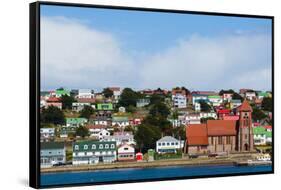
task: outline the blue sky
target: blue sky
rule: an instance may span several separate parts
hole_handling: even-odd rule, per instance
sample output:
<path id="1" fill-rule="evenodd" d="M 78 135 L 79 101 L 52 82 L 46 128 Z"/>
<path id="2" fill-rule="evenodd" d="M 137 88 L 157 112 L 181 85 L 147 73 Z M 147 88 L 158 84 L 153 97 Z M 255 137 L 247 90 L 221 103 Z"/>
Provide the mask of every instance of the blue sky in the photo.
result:
<path id="1" fill-rule="evenodd" d="M 49 89 L 61 86 L 69 88 L 100 88 L 108 86 L 129 86 L 133 88 L 170 88 L 175 85 L 182 86 L 193 89 L 217 90 L 223 88 L 254 88 L 265 90 L 271 90 L 271 20 L 265 19 L 215 16 L 135 11 L 88 8 L 54 6 L 42 5 L 41 10 L 41 24 L 43 39 L 41 43 L 44 48 L 42 64 L 43 73 L 42 88 Z M 96 48 L 101 52 L 97 55 L 100 65 L 109 65 L 97 73 L 96 56 L 91 56 L 97 52 Z M 50 71 L 59 71 L 63 72 L 68 70 L 73 77 L 51 74 Z M 69 36 L 69 38 L 61 42 L 73 41 L 70 44 L 66 43 L 67 48 L 55 43 Z M 76 67 L 72 70 L 62 68 L 78 63 L 76 62 L 84 62 L 80 67 Z M 81 38 L 86 38 L 87 34 L 90 40 L 89 44 L 84 41 L 81 45 Z M 202 77 L 190 77 L 197 71 Z M 111 52 L 112 61 L 106 55 L 107 51 Z M 248 78 L 249 72 L 259 76 Z M 88 54 L 80 50 L 85 48 L 89 51 Z M 72 59 L 66 58 L 70 52 Z M 240 80 L 234 78 L 241 74 Z M 60 55 L 53 52 L 60 52 L 64 55 Z M 54 68 L 57 64 L 61 64 L 58 68 Z M 229 77 L 232 72 L 235 76 Z M 83 64 L 88 69 L 83 69 Z M 108 76 L 106 79 L 100 76 Z M 85 57 L 82 61 L 80 56 Z M 185 69 L 189 71 L 182 73 Z M 74 49 L 69 49 L 71 45 Z M 127 67 L 122 69 L 117 67 Z M 89 80 L 95 82 L 88 83 Z M 114 70 L 109 72 L 110 68 Z M 180 73 L 177 68 L 181 69 Z"/>

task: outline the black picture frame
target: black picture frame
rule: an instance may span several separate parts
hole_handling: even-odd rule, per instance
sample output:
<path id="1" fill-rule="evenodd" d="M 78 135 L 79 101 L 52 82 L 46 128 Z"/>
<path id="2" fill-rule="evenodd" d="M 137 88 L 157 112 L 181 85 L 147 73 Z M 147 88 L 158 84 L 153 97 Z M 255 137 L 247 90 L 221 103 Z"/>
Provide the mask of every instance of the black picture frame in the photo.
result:
<path id="1" fill-rule="evenodd" d="M 75 186 L 97 185 L 141 182 L 154 181 L 175 180 L 179 180 L 199 178 L 224 177 L 235 176 L 255 175 L 262 174 L 274 174 L 274 108 L 274 36 L 274 16 L 240 14 L 228 13 L 210 12 L 192 11 L 182 10 L 160 9 L 152 8 L 134 7 L 118 6 L 85 4 L 53 2 L 41 1 L 32 3 L 29 6 L 30 15 L 29 32 L 30 44 L 29 55 L 30 63 L 29 67 L 30 71 L 29 86 L 30 101 L 29 108 L 29 183 L 30 187 L 37 188 L 62 187 Z M 235 174 L 211 175 L 205 176 L 183 177 L 172 177 L 161 179 L 149 179 L 117 181 L 111 182 L 87 183 L 81 183 L 71 184 L 43 186 L 40 185 L 40 5 L 66 6 L 69 7 L 77 7 L 96 8 L 111 9 L 154 12 L 173 13 L 203 15 L 226 16 L 252 18 L 261 18 L 270 19 L 272 24 L 271 32 L 272 30 L 272 56 L 271 54 L 272 60 L 272 98 L 273 103 L 272 122 L 272 171 L 266 172 L 247 173 Z"/>

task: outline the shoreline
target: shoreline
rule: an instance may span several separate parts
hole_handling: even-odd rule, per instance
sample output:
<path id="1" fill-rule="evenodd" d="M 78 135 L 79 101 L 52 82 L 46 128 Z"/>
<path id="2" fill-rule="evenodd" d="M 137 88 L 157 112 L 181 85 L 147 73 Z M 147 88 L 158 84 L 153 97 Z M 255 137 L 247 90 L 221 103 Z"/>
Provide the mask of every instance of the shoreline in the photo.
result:
<path id="1" fill-rule="evenodd" d="M 41 168 L 41 173 L 56 173 L 86 171 L 106 170 L 119 169 L 141 168 L 151 168 L 164 167 L 185 166 L 191 166 L 224 165 L 235 165 L 236 162 L 241 160 L 215 158 L 213 159 L 202 159 L 198 160 L 186 159 L 176 159 L 164 160 L 160 160 L 149 162 L 143 161 L 145 162 L 128 162 L 118 163 L 104 164 L 90 165 L 68 166 L 57 167 L 45 168 Z"/>

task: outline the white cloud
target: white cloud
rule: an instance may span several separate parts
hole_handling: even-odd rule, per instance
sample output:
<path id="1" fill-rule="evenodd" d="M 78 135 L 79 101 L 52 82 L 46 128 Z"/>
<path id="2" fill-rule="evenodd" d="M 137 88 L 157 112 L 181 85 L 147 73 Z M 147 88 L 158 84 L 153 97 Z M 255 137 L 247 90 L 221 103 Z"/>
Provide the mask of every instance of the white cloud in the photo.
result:
<path id="1" fill-rule="evenodd" d="M 160 50 L 156 53 L 128 51 L 121 48 L 121 41 L 114 34 L 99 31 L 78 20 L 68 19 L 61 17 L 43 17 L 41 23 L 41 58 L 42 88 L 54 88 L 62 86 L 70 88 L 102 88 L 108 86 L 128 86 L 138 88 L 170 88 L 174 86 L 185 86 L 188 88 L 198 89 L 245 88 L 270 89 L 271 83 L 271 41 L 270 36 L 263 34 L 254 34 L 243 33 L 213 37 L 206 37 L 198 35 L 194 35 L 187 39 L 181 39 L 175 46 Z M 134 52 L 131 56 L 128 52 Z"/>

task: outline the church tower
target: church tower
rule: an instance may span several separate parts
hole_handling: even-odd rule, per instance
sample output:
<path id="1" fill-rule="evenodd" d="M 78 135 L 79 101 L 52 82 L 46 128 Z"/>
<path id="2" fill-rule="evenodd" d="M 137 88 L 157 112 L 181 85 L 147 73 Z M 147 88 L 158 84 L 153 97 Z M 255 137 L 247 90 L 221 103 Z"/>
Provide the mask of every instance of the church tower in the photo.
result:
<path id="1" fill-rule="evenodd" d="M 247 101 L 245 99 L 240 107 L 238 107 L 239 117 L 238 136 L 238 151 L 253 151 L 254 149 L 253 135 L 252 122 L 252 108 Z"/>

